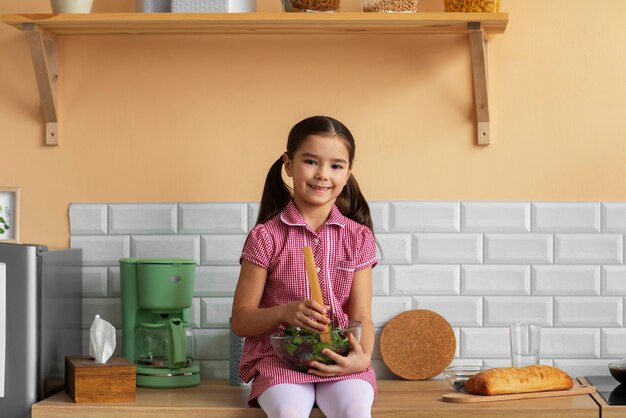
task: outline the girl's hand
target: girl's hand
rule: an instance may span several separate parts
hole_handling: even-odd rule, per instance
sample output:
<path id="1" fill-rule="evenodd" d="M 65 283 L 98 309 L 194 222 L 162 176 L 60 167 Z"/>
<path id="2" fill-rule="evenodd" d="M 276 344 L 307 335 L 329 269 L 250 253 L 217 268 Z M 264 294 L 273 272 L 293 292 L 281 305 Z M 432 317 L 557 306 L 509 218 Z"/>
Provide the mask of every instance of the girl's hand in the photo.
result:
<path id="1" fill-rule="evenodd" d="M 321 332 L 327 330 L 330 319 L 326 316 L 329 306 L 323 306 L 311 299 L 307 299 L 283 305 L 285 308 L 284 321 L 292 325 L 312 331 L 317 332 Z"/>
<path id="2" fill-rule="evenodd" d="M 367 368 L 370 364 L 371 357 L 365 353 L 353 334 L 348 334 L 348 340 L 353 348 L 346 357 L 342 356 L 326 348 L 322 352 L 337 363 L 336 364 L 328 365 L 314 361 L 310 363 L 310 368 L 307 372 L 322 377 L 338 376 L 361 372 Z"/>

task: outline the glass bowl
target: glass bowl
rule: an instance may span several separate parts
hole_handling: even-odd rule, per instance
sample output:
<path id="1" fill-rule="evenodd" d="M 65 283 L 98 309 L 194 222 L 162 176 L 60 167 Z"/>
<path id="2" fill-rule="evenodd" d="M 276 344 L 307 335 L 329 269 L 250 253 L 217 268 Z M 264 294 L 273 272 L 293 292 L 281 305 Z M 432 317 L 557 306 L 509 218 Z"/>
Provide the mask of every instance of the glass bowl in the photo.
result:
<path id="1" fill-rule="evenodd" d="M 291 368 L 298 371 L 305 372 L 309 369 L 309 365 L 311 361 L 317 361 L 326 364 L 333 364 L 334 362 L 329 357 L 322 353 L 323 348 L 329 348 L 333 351 L 341 355 L 345 355 L 350 352 L 351 346 L 348 340 L 348 334 L 353 334 L 357 341 L 360 341 L 361 329 L 361 323 L 358 321 L 352 321 L 345 329 L 335 329 L 331 331 L 331 336 L 332 344 L 322 343 L 319 334 L 303 329 L 298 330 L 294 335 L 289 335 L 289 328 L 285 335 L 274 334 L 270 338 L 271 344 L 278 357 L 287 365 Z"/>
<path id="2" fill-rule="evenodd" d="M 464 386 L 466 381 L 472 376 L 484 370 L 488 369 L 487 367 L 479 366 L 450 366 L 444 370 L 444 374 L 449 384 L 456 390 L 460 392 L 464 391 Z"/>

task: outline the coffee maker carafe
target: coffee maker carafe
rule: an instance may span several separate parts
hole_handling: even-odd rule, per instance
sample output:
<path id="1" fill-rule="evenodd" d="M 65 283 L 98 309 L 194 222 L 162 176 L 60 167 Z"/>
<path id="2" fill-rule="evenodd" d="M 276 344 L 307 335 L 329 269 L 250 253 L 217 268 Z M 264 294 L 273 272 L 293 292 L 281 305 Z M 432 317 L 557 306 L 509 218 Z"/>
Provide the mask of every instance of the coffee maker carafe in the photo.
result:
<path id="1" fill-rule="evenodd" d="M 200 368 L 194 361 L 195 341 L 189 321 L 189 309 L 192 304 L 196 261 L 189 259 L 147 259 L 125 258 L 120 260 L 122 317 L 123 356 L 136 363 L 137 374 L 136 378 L 137 386 L 159 388 L 168 388 L 194 386 L 200 383 Z"/>

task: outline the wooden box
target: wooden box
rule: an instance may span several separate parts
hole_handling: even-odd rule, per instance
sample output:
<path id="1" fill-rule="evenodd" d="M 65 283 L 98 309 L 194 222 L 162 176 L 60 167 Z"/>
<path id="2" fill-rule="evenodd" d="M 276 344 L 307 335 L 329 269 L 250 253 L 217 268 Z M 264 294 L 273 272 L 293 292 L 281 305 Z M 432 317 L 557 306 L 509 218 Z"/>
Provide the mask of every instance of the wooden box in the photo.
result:
<path id="1" fill-rule="evenodd" d="M 122 357 L 112 357 L 104 364 L 96 363 L 92 357 L 65 357 L 65 390 L 76 403 L 103 403 L 134 402 L 136 391 L 136 365 Z"/>

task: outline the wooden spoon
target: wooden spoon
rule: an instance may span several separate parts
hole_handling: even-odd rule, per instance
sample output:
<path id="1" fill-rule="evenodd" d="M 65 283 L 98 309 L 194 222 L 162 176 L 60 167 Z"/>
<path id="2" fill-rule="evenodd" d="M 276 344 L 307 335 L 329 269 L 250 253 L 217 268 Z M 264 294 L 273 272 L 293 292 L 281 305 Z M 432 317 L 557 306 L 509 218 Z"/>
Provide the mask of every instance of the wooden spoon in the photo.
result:
<path id="1" fill-rule="evenodd" d="M 312 299 L 324 307 L 324 304 L 316 268 L 312 250 L 310 246 L 303 247 L 303 252 L 310 291 Z M 330 324 L 326 331 L 320 333 L 320 341 L 331 344 L 331 336 L 328 330 L 330 329 Z"/>

